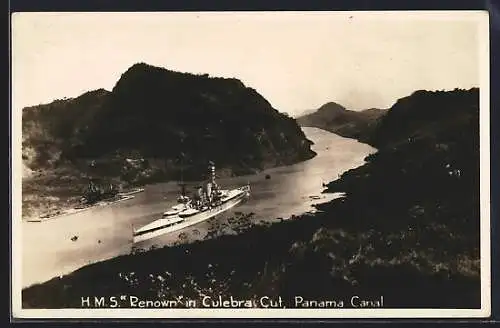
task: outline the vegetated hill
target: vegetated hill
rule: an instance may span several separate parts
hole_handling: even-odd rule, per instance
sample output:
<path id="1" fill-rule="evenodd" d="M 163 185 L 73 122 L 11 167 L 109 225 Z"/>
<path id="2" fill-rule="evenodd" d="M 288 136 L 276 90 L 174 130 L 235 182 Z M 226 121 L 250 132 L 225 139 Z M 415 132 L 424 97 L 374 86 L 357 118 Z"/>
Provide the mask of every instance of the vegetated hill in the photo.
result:
<path id="1" fill-rule="evenodd" d="M 112 91 L 98 90 L 86 93 L 77 98 L 58 100 L 49 104 L 30 107 L 23 110 L 23 163 L 41 177 L 54 170 L 64 175 L 80 173 L 98 178 L 107 178 L 128 184 L 135 184 L 168 179 L 178 179 L 181 163 L 184 168 L 184 179 L 201 179 L 209 160 L 215 161 L 219 174 L 236 174 L 250 173 L 269 167 L 294 163 L 313 157 L 314 153 L 310 148 L 311 143 L 305 136 L 295 120 L 277 111 L 258 93 L 236 79 L 214 78 L 208 76 L 176 72 L 142 63 L 134 65 L 124 72 Z"/>
<path id="2" fill-rule="evenodd" d="M 472 134 L 468 131 L 459 131 L 459 127 L 470 124 L 470 120 L 476 121 L 479 110 L 479 91 L 476 87 L 470 90 L 456 89 L 452 91 L 432 91 L 420 90 L 407 97 L 398 100 L 383 118 L 378 127 L 370 137 L 368 143 L 380 147 L 388 146 L 407 141 L 426 140 L 430 142 L 442 139 L 451 139 L 452 145 L 461 142 L 478 143 L 479 133 Z"/>
<path id="3" fill-rule="evenodd" d="M 82 130 L 94 122 L 102 110 L 106 100 L 110 93 L 104 89 L 101 89 L 85 93 L 77 98 L 60 99 L 48 104 L 29 107 L 23 109 L 22 114 L 22 141 L 23 163 L 32 169 L 49 168 L 54 166 L 60 163 L 61 155 L 68 151 L 73 143 L 76 143 L 81 137 Z"/>
<path id="4" fill-rule="evenodd" d="M 314 153 L 310 149 L 310 143 L 294 120 L 280 113 L 253 89 L 245 87 L 239 80 L 218 78 L 176 72 L 143 64 L 135 64 L 123 74 L 111 92 L 100 90 L 87 93 L 75 99 L 59 100 L 50 104 L 23 109 L 23 132 L 25 148 L 32 149 L 34 154 L 29 166 L 37 166 L 57 164 L 74 164 L 84 160 L 121 160 L 132 157 L 148 159 L 155 174 L 167 175 L 182 155 L 186 165 L 200 164 L 204 169 L 208 160 L 214 160 L 219 167 L 248 172 L 254 169 L 293 163 L 312 157 Z"/>
<path id="5" fill-rule="evenodd" d="M 310 143 L 294 120 L 278 112 L 259 94 L 253 89 L 245 87 L 239 80 L 233 79 L 213 78 L 175 72 L 138 63 L 124 73 L 112 91 L 107 104 L 98 119 L 82 138 L 82 143 L 74 146 L 73 153 L 68 154 L 68 158 L 91 158 L 105 156 L 117 152 L 128 153 L 135 152 L 146 158 L 175 161 L 183 154 L 185 164 L 200 165 L 204 170 L 208 160 L 214 160 L 219 167 L 246 171 L 279 165 L 293 163 L 312 157 L 313 153 L 310 149 Z"/>
<path id="6" fill-rule="evenodd" d="M 378 109 L 374 108 L 360 111 L 347 110 L 342 106 L 334 102 L 330 102 L 325 104 L 315 111 L 297 118 L 297 122 L 302 126 L 308 126 L 320 128 L 337 134 L 346 137 L 353 138 L 364 141 L 367 137 L 375 128 L 379 118 L 383 116 L 387 111 L 387 109 Z"/>
<path id="7" fill-rule="evenodd" d="M 129 255 L 86 267 L 67 276 L 25 289 L 23 293 L 23 307 L 80 307 L 80 295 L 135 295 L 143 299 L 173 299 L 180 296 L 201 301 L 203 296 L 258 300 L 261 296 L 282 297 L 287 307 L 295 307 L 294 295 L 316 300 L 343 300 L 344 307 L 351 307 L 350 300 L 353 295 L 374 300 L 384 297 L 383 307 L 440 308 L 480 308 L 479 208 L 479 90 L 472 89 L 446 92 L 419 91 L 395 104 L 374 133 L 373 142 L 380 150 L 369 157 L 366 165 L 349 171 L 328 186 L 329 192 L 344 191 L 347 196 L 319 206 L 320 212 L 269 226 L 255 225 L 242 233 L 193 244 L 155 250 L 142 254 Z M 237 232 L 244 217 L 224 224 Z"/>

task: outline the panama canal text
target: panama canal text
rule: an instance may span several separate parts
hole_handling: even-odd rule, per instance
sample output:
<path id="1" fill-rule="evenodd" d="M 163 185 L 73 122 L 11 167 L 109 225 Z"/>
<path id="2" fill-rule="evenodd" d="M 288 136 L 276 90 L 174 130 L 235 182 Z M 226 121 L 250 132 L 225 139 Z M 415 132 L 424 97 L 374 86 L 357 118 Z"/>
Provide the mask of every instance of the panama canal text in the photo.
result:
<path id="1" fill-rule="evenodd" d="M 88 296 L 81 297 L 81 307 L 84 308 L 288 308 L 380 308 L 384 307 L 384 297 L 365 297 L 358 295 L 343 299 L 308 299 L 302 296 L 294 296 L 291 300 L 286 300 L 280 296 L 264 296 L 254 299 L 239 299 L 232 296 L 205 296 L 199 299 L 187 299 L 180 297 L 173 299 L 143 299 L 137 296 L 125 295 L 119 295 L 117 296 L 104 297 Z"/>

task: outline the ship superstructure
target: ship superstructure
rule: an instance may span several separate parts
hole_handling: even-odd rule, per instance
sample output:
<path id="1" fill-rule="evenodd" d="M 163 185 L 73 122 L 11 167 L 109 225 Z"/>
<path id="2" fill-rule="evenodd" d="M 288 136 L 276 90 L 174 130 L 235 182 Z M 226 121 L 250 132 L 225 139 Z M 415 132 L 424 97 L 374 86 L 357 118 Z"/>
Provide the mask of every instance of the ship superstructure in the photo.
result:
<path id="1" fill-rule="evenodd" d="M 163 213 L 162 218 L 156 220 L 134 231 L 134 243 L 153 238 L 168 233 L 176 231 L 209 219 L 234 207 L 250 196 L 250 185 L 246 185 L 235 189 L 221 189 L 216 182 L 215 163 L 209 162 L 208 170 L 209 176 L 208 181 L 203 185 L 198 186 L 191 197 L 186 195 L 185 190 L 185 185 L 182 183 L 182 191 L 177 200 L 177 204 L 171 207 L 171 209 Z"/>

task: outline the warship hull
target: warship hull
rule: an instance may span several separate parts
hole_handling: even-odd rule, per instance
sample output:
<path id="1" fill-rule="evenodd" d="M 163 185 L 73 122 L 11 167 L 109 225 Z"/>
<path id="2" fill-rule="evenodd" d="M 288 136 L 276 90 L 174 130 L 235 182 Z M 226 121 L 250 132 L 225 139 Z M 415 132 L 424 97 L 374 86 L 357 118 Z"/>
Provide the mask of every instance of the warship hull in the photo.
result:
<path id="1" fill-rule="evenodd" d="M 239 204 L 249 196 L 249 189 L 244 187 L 236 189 L 228 190 L 225 195 L 218 204 L 197 212 L 188 216 L 183 216 L 181 213 L 156 220 L 134 231 L 133 242 L 136 243 L 154 238 L 165 234 L 174 232 L 188 227 L 207 220 L 230 209 Z"/>

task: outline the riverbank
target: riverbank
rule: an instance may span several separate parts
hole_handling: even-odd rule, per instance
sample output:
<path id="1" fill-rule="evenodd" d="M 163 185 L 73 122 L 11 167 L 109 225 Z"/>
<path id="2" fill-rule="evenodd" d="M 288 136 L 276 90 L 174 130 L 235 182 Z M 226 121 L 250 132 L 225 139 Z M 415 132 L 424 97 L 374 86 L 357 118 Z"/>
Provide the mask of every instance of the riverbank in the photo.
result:
<path id="1" fill-rule="evenodd" d="M 355 295 L 371 300 L 384 299 L 383 308 L 481 308 L 480 253 L 479 126 L 478 89 L 447 92 L 419 91 L 397 102 L 389 111 L 370 140 L 380 150 L 366 157 L 366 164 L 346 171 L 339 179 L 328 183 L 327 192 L 344 192 L 345 196 L 317 206 L 318 213 L 298 216 L 282 222 L 257 224 L 254 220 L 237 234 L 219 234 L 220 227 L 214 226 L 216 238 L 119 257 L 82 268 L 70 274 L 23 290 L 22 296 L 24 308 L 81 308 L 81 295 L 115 296 L 120 295 L 134 295 L 142 299 L 169 299 L 186 298 L 200 301 L 205 296 L 257 300 L 264 295 L 273 298 L 281 297 L 288 308 L 297 306 L 293 301 L 295 294 L 313 300 L 347 300 Z M 301 172 L 305 178 L 302 182 L 299 175 L 289 184 L 284 184 L 280 191 L 288 197 L 294 195 L 294 187 L 311 182 L 307 174 L 317 169 L 304 163 Z M 329 157 L 328 145 L 323 144 L 325 158 L 330 166 L 343 165 L 340 160 L 349 147 L 339 147 L 339 152 Z M 275 207 L 287 198 L 271 200 Z M 265 193 L 257 202 L 264 207 Z M 367 302 L 367 307 L 377 307 L 377 302 Z M 316 180 L 313 185 L 317 188 L 322 183 Z"/>
<path id="2" fill-rule="evenodd" d="M 42 222 L 76 214 L 99 207 L 110 205 L 118 202 L 125 201 L 129 200 L 134 198 L 133 194 L 144 191 L 144 188 L 135 190 L 129 191 L 124 194 L 119 194 L 111 199 L 102 200 L 95 203 L 91 205 L 78 205 L 72 208 L 64 209 L 59 209 L 52 212 L 47 213 L 38 217 L 30 218 L 25 219 L 28 222 Z"/>
<path id="3" fill-rule="evenodd" d="M 236 217 L 225 223 L 211 226 L 212 233 L 201 241 L 126 255 L 84 267 L 70 274 L 23 290 L 23 308 L 79 308 L 81 295 L 134 295 L 142 299 L 174 299 L 179 297 L 201 300 L 204 296 L 258 299 L 263 295 L 284 298 L 286 307 L 294 307 L 293 296 L 299 295 L 309 299 L 324 300 L 333 298 L 346 300 L 355 295 L 374 300 L 383 295 L 385 308 L 480 308 L 479 218 L 478 205 L 479 190 L 475 179 L 478 168 L 476 148 L 472 144 L 468 147 L 461 143 L 444 153 L 432 143 L 424 140 L 382 150 L 367 157 L 368 164 L 345 172 L 340 179 L 328 184 L 328 192 L 345 192 L 345 196 L 316 207 L 318 212 L 275 223 L 259 223 Z M 450 173 L 443 160 L 453 161 L 461 157 L 460 177 Z M 222 233 L 223 229 L 234 229 L 234 234 Z"/>
<path id="4" fill-rule="evenodd" d="M 302 216 L 276 224 L 254 224 L 238 217 L 228 221 L 239 223 L 238 235 L 221 234 L 221 226 L 231 227 L 224 224 L 214 227 L 212 237 L 203 241 L 124 256 L 85 267 L 67 276 L 56 278 L 42 285 L 34 286 L 23 291 L 23 307 L 80 308 L 80 295 L 135 295 L 142 299 L 170 299 L 181 297 L 199 300 L 205 295 L 251 299 L 266 295 L 291 300 L 293 295 L 300 295 L 312 299 L 343 299 L 355 294 L 367 297 L 383 296 L 387 307 L 433 307 L 446 308 L 479 306 L 479 263 L 477 251 L 464 243 L 464 235 L 454 235 L 455 231 L 443 221 L 424 230 L 420 236 L 406 229 L 372 227 L 373 222 L 365 216 L 354 215 L 362 206 L 358 200 L 347 197 L 335 201 L 335 208 L 341 204 L 341 210 L 323 209 L 323 213 Z M 289 301 L 286 306 L 294 307 Z"/>
<path id="5" fill-rule="evenodd" d="M 137 62 L 122 73 L 111 91 L 100 89 L 86 92 L 75 98 L 66 98 L 22 109 L 22 124 L 23 196 L 23 217 L 36 217 L 48 212 L 55 212 L 75 206 L 88 182 L 88 177 L 128 188 L 169 181 L 189 180 L 203 180 L 208 161 L 214 161 L 219 172 L 237 176 L 259 172 L 267 168 L 295 164 L 315 157 L 311 144 L 294 119 L 278 111 L 258 92 L 236 79 L 219 78 L 174 71 Z M 148 85 L 158 86 L 146 90 Z"/>
<path id="6" fill-rule="evenodd" d="M 74 214 L 94 208 L 132 199 L 134 194 L 144 191 L 144 188 L 126 185 L 122 183 L 119 187 L 122 191 L 112 198 L 103 200 L 89 205 L 81 203 L 82 193 L 88 182 L 88 178 L 75 170 L 66 168 L 40 173 L 32 173 L 31 176 L 25 178 L 22 185 L 22 215 L 23 221 L 32 222 L 41 222 Z"/>
<path id="7" fill-rule="evenodd" d="M 177 233 L 167 234 L 142 243 L 138 247 L 132 244 L 132 231 L 159 218 L 164 211 L 174 205 L 180 188 L 176 182 L 148 184 L 146 188 L 133 199 L 108 206 L 101 206 L 69 216 L 61 220 L 50 220 L 42 224 L 23 222 L 22 227 L 22 261 L 22 288 L 67 274 L 83 266 L 127 254 L 136 250 L 141 251 L 203 240 L 208 235 L 215 236 L 214 232 L 229 225 L 224 221 L 231 218 L 231 213 L 224 214 L 210 222 L 204 222 Z M 313 205 L 340 196 L 336 194 L 320 194 L 324 188 L 323 183 L 335 179 L 346 170 L 363 165 L 365 156 L 376 151 L 371 147 L 360 143 L 354 140 L 340 137 L 323 130 L 312 128 L 304 128 L 307 137 L 315 143 L 312 148 L 318 154 L 314 158 L 291 165 L 271 168 L 255 174 L 240 176 L 219 176 L 217 182 L 226 189 L 251 184 L 251 199 L 235 208 L 233 213 L 253 214 L 250 219 L 255 223 L 262 221 L 279 221 L 272 218 L 285 218 L 314 210 Z M 196 186 L 196 182 L 188 182 L 188 192 Z M 75 236 L 79 236 L 75 242 L 70 239 Z"/>
<path id="8" fill-rule="evenodd" d="M 327 193 L 344 192 L 345 196 L 317 206 L 317 213 L 297 216 L 293 219 L 275 223 L 251 221 L 234 234 L 219 233 L 225 227 L 232 227 L 231 223 L 213 226 L 214 232 L 201 241 L 122 256 L 84 267 L 72 273 L 22 290 L 22 299 L 24 308 L 81 308 L 81 296 L 96 295 L 107 297 L 122 295 L 133 295 L 142 299 L 191 299 L 200 301 L 204 296 L 256 300 L 263 296 L 274 298 L 281 297 L 288 308 L 298 306 L 292 302 L 295 295 L 314 300 L 347 300 L 356 295 L 366 300 L 384 299 L 383 305 L 368 301 L 366 307 L 405 308 L 481 308 L 481 298 L 479 152 L 479 93 L 477 89 L 446 92 L 418 91 L 396 102 L 378 125 L 370 140 L 379 150 L 365 158 L 366 164 L 358 167 L 342 160 L 360 143 L 340 143 L 334 152 L 328 143 L 314 145 L 322 150 L 316 160 L 323 160 L 323 169 L 345 165 L 340 180 L 330 170 Z M 289 208 L 280 208 L 290 197 L 304 204 L 303 191 L 309 195 L 321 185 L 324 178 L 313 160 L 294 166 L 296 173 L 290 180 L 263 180 L 260 196 L 254 198 L 258 208 L 278 208 L 280 213 Z M 246 221 L 244 217 L 232 219 L 237 223 Z M 91 218 L 100 224 L 106 224 L 101 218 Z M 113 223 L 124 222 L 122 216 Z M 273 218 L 272 212 L 261 211 Z"/>
<path id="9" fill-rule="evenodd" d="M 49 169 L 30 172 L 29 176 L 23 177 L 22 188 L 22 217 L 24 221 L 38 222 L 48 218 L 74 213 L 81 206 L 81 197 L 88 184 L 89 174 L 71 165 L 67 165 L 54 169 Z M 164 164 L 150 163 L 148 167 L 136 167 L 133 179 L 118 174 L 109 172 L 106 176 L 97 177 L 113 183 L 122 191 L 118 194 L 124 196 L 133 194 L 137 190 L 143 190 L 146 185 L 171 181 L 177 181 L 179 168 L 171 168 L 165 171 Z M 268 161 L 261 163 L 259 168 L 242 165 L 234 165 L 230 167 L 224 167 L 217 169 L 218 178 L 228 178 L 249 175 L 254 175 L 269 169 L 288 166 L 309 160 L 317 155 L 311 150 L 309 155 L 303 158 L 286 161 Z M 188 181 L 198 180 L 206 169 L 204 165 L 198 165 L 201 167 L 193 167 L 184 173 L 184 178 Z M 116 201 L 100 202 L 91 207 L 101 206 L 113 203 Z M 131 175 L 130 168 L 127 174 Z M 118 201 L 124 201 L 121 197 Z"/>

